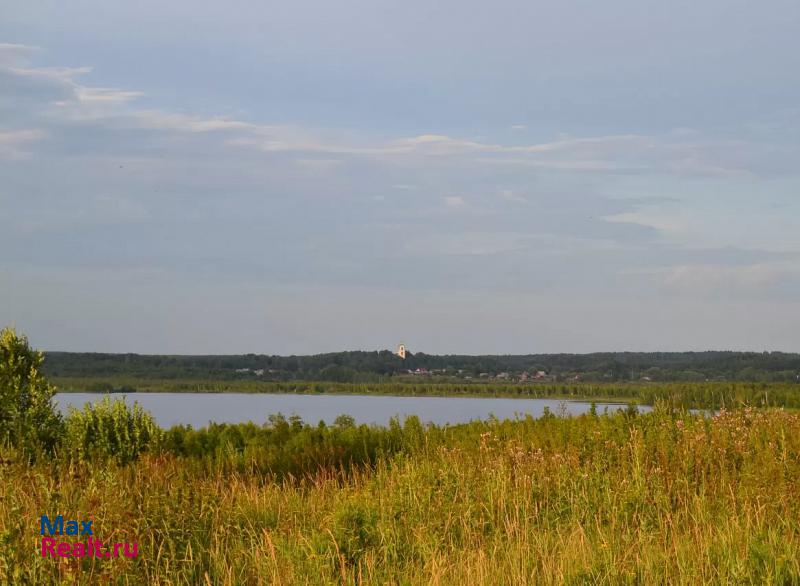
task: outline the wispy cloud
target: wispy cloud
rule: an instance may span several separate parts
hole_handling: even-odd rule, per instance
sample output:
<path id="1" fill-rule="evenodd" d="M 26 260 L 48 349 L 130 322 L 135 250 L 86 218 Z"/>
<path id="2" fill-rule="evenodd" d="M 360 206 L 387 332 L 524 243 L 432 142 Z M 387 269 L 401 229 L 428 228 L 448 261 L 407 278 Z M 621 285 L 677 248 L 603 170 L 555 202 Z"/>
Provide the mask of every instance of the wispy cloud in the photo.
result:
<path id="1" fill-rule="evenodd" d="M 0 142 L 4 181 L 0 188 L 0 247 L 31 243 L 14 254 L 18 266 L 135 270 L 145 268 L 192 279 L 223 276 L 231 282 L 303 287 L 314 285 L 394 288 L 422 293 L 431 290 L 514 290 L 522 294 L 564 296 L 580 290 L 593 297 L 617 293 L 655 299 L 660 295 L 697 290 L 705 294 L 789 291 L 797 279 L 791 259 L 770 257 L 770 252 L 798 250 L 795 200 L 798 170 L 792 161 L 798 145 L 790 140 L 771 142 L 766 135 L 721 133 L 683 128 L 665 132 L 587 129 L 584 136 L 540 132 L 531 124 L 523 134 L 496 124 L 497 135 L 458 129 L 326 127 L 296 120 L 271 119 L 266 111 L 248 114 L 164 106 L 150 89 L 90 81 L 103 78 L 89 67 L 36 67 L 36 51 L 9 49 L 0 61 L 0 110 Z M 693 263 L 690 257 L 703 247 L 724 251 Z M 765 255 L 749 255 L 755 248 L 765 248 Z"/>
<path id="2" fill-rule="evenodd" d="M 92 103 L 101 102 L 106 103 L 110 102 L 115 103 L 122 103 L 129 102 L 144 96 L 144 92 L 132 91 L 128 91 L 112 88 L 88 87 L 82 87 L 78 86 L 76 90 L 77 99 L 83 103 Z"/>
<path id="3" fill-rule="evenodd" d="M 171 113 L 156 111 L 138 111 L 131 115 L 132 119 L 136 121 L 140 127 L 159 130 L 196 133 L 265 130 L 264 127 L 238 120 L 222 117 L 207 118 L 177 113 Z"/>
<path id="4" fill-rule="evenodd" d="M 24 158 L 31 155 L 31 151 L 24 147 L 27 145 L 43 139 L 47 136 L 44 131 L 36 129 L 12 130 L 4 131 L 0 129 L 0 157 L 5 157 L 15 159 Z"/>
<path id="5" fill-rule="evenodd" d="M 0 45 L 4 61 L 0 60 L 0 73 L 19 82 L 27 80 L 51 86 L 50 94 L 42 87 L 24 89 L 28 96 L 37 91 L 40 98 L 30 103 L 28 116 L 59 122 L 102 124 L 115 128 L 145 129 L 167 133 L 221 134 L 219 146 L 253 150 L 267 154 L 294 153 L 306 157 L 310 154 L 338 157 L 378 159 L 403 165 L 415 160 L 419 164 L 476 164 L 568 172 L 597 173 L 661 173 L 680 176 L 745 177 L 777 172 L 792 173 L 797 171 L 790 163 L 797 152 L 797 145 L 767 144 L 739 139 L 717 139 L 705 136 L 696 131 L 678 131 L 662 135 L 623 134 L 577 137 L 559 137 L 554 140 L 523 145 L 502 143 L 433 133 L 379 140 L 345 131 L 339 133 L 296 125 L 259 123 L 229 116 L 199 116 L 194 114 L 138 107 L 137 103 L 146 93 L 137 89 L 97 86 L 80 81 L 92 71 L 91 67 L 37 67 L 15 63 L 30 52 L 29 48 L 12 45 Z M 15 84 L 5 91 L 13 93 Z M 8 92 L 5 99 L 15 99 Z"/>
<path id="6" fill-rule="evenodd" d="M 800 166 L 800 78 L 797 0 L 764 3 L 717 0 L 690 3 L 584 2 L 577 12 L 572 2 L 394 2 L 316 2 L 312 19 L 306 3 L 248 3 L 247 10 L 232 10 L 225 3 L 83 0 L 76 2 L 13 2 L 0 8 L 0 95 L 0 277 L 0 320 L 15 320 L 44 346 L 102 350 L 307 351 L 381 346 L 400 336 L 423 350 L 526 351 L 798 346 L 800 326 Z"/>
<path id="7" fill-rule="evenodd" d="M 14 131 L 0 131 L 0 145 L 13 145 L 43 139 L 46 135 L 42 130 L 16 130 Z"/>
<path id="8" fill-rule="evenodd" d="M 797 280 L 800 276 L 800 264 L 796 261 L 774 262 L 750 264 L 738 266 L 710 265 L 697 264 L 693 265 L 679 265 L 667 267 L 627 271 L 627 274 L 639 274 L 653 278 L 664 285 L 691 293 L 724 292 L 729 295 L 744 292 L 759 291 L 764 292 L 788 279 Z"/>
<path id="9" fill-rule="evenodd" d="M 11 43 L 0 43 L 0 65 L 13 65 L 27 62 L 28 59 L 40 49 L 37 47 L 28 45 Z"/>
<path id="10" fill-rule="evenodd" d="M 518 202 L 522 203 L 528 200 L 523 196 L 513 190 L 509 189 L 504 189 L 499 192 L 500 198 L 504 200 L 514 202 Z"/>
<path id="11" fill-rule="evenodd" d="M 443 198 L 446 206 L 451 209 L 459 209 L 463 208 L 466 204 L 466 202 L 462 196 L 446 196 Z"/>

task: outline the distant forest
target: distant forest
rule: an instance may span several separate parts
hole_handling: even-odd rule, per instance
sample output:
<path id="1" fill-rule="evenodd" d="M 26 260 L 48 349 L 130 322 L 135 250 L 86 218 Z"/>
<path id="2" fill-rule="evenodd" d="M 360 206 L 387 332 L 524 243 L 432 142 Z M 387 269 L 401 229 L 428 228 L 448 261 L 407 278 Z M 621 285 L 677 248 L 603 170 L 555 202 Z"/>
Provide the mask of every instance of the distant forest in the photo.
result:
<path id="1" fill-rule="evenodd" d="M 404 360 L 388 351 L 350 351 L 305 356 L 233 355 L 159 355 L 47 352 L 43 370 L 46 376 L 101 378 L 119 377 L 173 379 L 244 380 L 375 382 L 422 375 L 430 379 L 459 380 L 506 378 L 516 380 L 537 373 L 546 375 L 547 380 L 623 381 L 627 380 L 688 381 L 720 380 L 797 382 L 800 378 L 800 353 L 711 351 L 705 352 L 660 352 L 654 353 L 624 352 L 571 354 L 488 355 L 484 356 L 411 354 Z"/>

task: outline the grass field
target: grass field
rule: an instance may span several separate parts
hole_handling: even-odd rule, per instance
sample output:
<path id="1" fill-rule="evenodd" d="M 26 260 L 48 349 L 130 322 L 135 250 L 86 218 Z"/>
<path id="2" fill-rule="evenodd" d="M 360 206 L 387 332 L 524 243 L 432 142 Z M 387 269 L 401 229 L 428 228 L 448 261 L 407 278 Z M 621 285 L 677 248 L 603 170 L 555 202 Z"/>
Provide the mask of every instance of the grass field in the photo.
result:
<path id="1" fill-rule="evenodd" d="M 27 584 L 69 583 L 194 584 L 673 584 L 799 584 L 800 580 L 800 415 L 775 409 L 739 409 L 704 418 L 660 408 L 650 415 L 624 414 L 478 423 L 443 428 L 423 427 L 414 421 L 387 429 L 347 426 L 334 432 L 277 421 L 264 428 L 229 426 L 200 432 L 192 441 L 206 450 L 175 449 L 176 437 L 124 467 L 109 459 L 86 462 L 63 457 L 27 466 L 7 453 L 0 471 L 0 545 L 0 582 Z M 94 520 L 95 533 L 104 540 L 138 542 L 137 559 L 54 559 L 40 557 L 39 517 L 44 514 Z M 178 433 L 185 448 L 188 436 Z"/>

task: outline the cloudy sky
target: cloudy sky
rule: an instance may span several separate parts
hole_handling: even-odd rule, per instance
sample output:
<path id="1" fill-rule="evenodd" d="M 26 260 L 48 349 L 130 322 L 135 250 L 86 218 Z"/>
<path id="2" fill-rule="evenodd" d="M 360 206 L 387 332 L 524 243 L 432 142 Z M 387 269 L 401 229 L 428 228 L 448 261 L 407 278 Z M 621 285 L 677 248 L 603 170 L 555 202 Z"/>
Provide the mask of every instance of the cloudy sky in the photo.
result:
<path id="1" fill-rule="evenodd" d="M 800 351 L 800 2 L 732 0 L 386 1 L 207 2 L 6 0 L 0 9 L 0 324 L 14 324 L 44 349 L 188 353 L 300 353 L 389 347 L 403 339 L 413 351 L 448 353 L 585 352 L 599 350 L 743 349 Z"/>

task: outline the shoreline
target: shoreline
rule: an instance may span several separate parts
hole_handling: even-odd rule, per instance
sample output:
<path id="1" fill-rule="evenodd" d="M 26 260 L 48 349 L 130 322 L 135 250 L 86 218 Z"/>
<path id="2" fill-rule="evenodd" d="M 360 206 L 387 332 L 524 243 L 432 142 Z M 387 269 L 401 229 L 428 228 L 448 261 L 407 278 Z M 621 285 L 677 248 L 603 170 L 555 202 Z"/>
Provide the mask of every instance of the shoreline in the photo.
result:
<path id="1" fill-rule="evenodd" d="M 243 395 L 269 395 L 284 396 L 288 395 L 307 396 L 337 396 L 417 398 L 473 399 L 542 400 L 603 404 L 648 405 L 635 398 L 627 397 L 606 397 L 598 398 L 590 396 L 559 395 L 525 396 L 521 395 L 501 394 L 493 395 L 477 393 L 450 393 L 365 393 L 361 391 L 338 391 L 326 392 L 288 391 L 284 392 L 266 391 L 245 391 L 185 390 L 181 391 L 165 390 L 151 390 L 117 391 L 112 392 L 77 390 L 64 390 L 59 389 L 56 394 L 86 394 L 104 396 L 122 395 L 121 396 L 142 394 L 147 395 L 164 394 Z"/>

